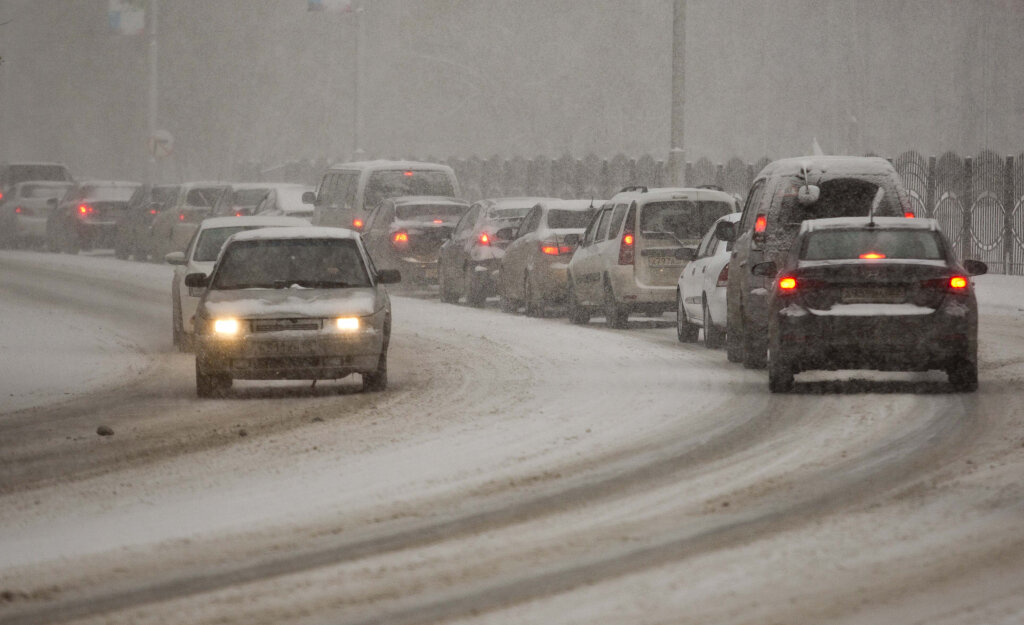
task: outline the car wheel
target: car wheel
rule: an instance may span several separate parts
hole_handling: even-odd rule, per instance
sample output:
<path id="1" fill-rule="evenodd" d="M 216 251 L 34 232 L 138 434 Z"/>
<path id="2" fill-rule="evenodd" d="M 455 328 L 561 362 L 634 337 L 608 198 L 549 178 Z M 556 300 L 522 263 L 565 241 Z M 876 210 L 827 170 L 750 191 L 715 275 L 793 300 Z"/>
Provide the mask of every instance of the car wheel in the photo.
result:
<path id="1" fill-rule="evenodd" d="M 457 303 L 459 297 L 457 292 L 452 287 L 450 278 L 448 276 L 447 272 L 442 269 L 439 272 L 439 290 L 441 303 Z"/>
<path id="2" fill-rule="evenodd" d="M 525 314 L 529 317 L 544 317 L 545 307 L 542 299 L 538 296 L 537 292 L 528 273 L 524 281 Z"/>
<path id="3" fill-rule="evenodd" d="M 483 291 L 483 286 L 480 281 L 476 276 L 475 268 L 471 266 L 467 266 L 464 271 L 465 296 L 467 305 L 478 308 L 482 308 L 485 304 L 486 296 Z"/>
<path id="4" fill-rule="evenodd" d="M 232 385 L 232 377 L 228 374 L 210 374 L 205 372 L 201 366 L 197 357 L 195 367 L 197 396 L 201 398 L 222 397 Z"/>
<path id="5" fill-rule="evenodd" d="M 687 318 L 681 294 L 677 289 L 676 316 L 676 321 L 677 337 L 679 342 L 691 343 L 697 340 L 699 331 L 699 327 L 689 322 Z"/>
<path id="6" fill-rule="evenodd" d="M 611 328 L 621 329 L 627 326 L 629 311 L 627 307 L 619 305 L 616 301 L 611 285 L 606 282 L 604 289 L 604 312 L 606 320 L 606 325 Z"/>
<path id="7" fill-rule="evenodd" d="M 388 382 L 387 363 L 387 351 L 386 348 L 381 352 L 376 369 L 370 373 L 362 373 L 362 379 L 363 383 L 362 392 L 380 392 L 386 390 Z"/>
<path id="8" fill-rule="evenodd" d="M 779 350 L 771 350 L 768 359 L 769 387 L 770 392 L 775 393 L 784 393 L 792 390 L 794 383 L 794 374 L 793 367 L 789 360 L 782 355 Z"/>
<path id="9" fill-rule="evenodd" d="M 727 361 L 737 363 L 742 362 L 743 356 L 743 352 L 742 343 L 740 339 L 742 331 L 734 326 L 729 320 L 727 315 L 727 324 L 725 340 Z"/>
<path id="10" fill-rule="evenodd" d="M 115 242 L 114 254 L 117 259 L 126 260 L 128 259 L 130 255 L 127 243 L 120 238 Z"/>
<path id="11" fill-rule="evenodd" d="M 973 392 L 977 390 L 978 382 L 978 378 L 977 363 L 965 358 L 959 358 L 951 365 L 946 370 L 949 382 L 955 391 L 960 392 Z"/>
<path id="12" fill-rule="evenodd" d="M 582 325 L 587 324 L 590 320 L 590 313 L 588 309 L 579 304 L 575 292 L 574 284 L 571 278 L 568 281 L 568 291 L 567 295 L 568 301 L 568 317 L 571 324 Z"/>
<path id="13" fill-rule="evenodd" d="M 709 307 L 706 300 L 703 303 L 703 317 L 704 339 L 705 347 L 709 349 L 714 349 L 722 347 L 725 342 L 725 336 L 721 329 L 714 325 L 713 320 L 711 316 Z"/>

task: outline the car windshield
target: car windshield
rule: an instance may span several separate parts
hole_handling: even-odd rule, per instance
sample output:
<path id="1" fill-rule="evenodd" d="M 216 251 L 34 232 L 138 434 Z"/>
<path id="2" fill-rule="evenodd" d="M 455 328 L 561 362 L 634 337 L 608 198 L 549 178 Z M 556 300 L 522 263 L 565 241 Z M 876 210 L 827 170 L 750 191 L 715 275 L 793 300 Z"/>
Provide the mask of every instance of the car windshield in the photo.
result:
<path id="1" fill-rule="evenodd" d="M 121 201 L 125 202 L 129 201 L 137 188 L 133 186 L 91 186 L 83 188 L 81 195 L 84 198 L 103 201 Z"/>
<path id="2" fill-rule="evenodd" d="M 577 211 L 558 209 L 553 209 L 548 212 L 547 219 L 548 227 L 554 229 L 559 229 L 584 228 L 588 225 L 594 214 L 595 210 L 581 210 Z"/>
<path id="3" fill-rule="evenodd" d="M 237 226 L 217 228 L 207 228 L 200 231 L 193 256 L 193 260 L 197 262 L 211 262 L 216 260 L 225 241 L 235 233 L 266 226 L 249 226 Z"/>
<path id="4" fill-rule="evenodd" d="M 716 201 L 702 201 L 674 200 L 670 201 L 647 203 L 642 210 L 640 220 L 640 230 L 646 236 L 673 238 L 686 241 L 699 241 L 716 220 L 732 211 L 732 205 L 726 202 Z"/>
<path id="5" fill-rule="evenodd" d="M 429 221 L 436 217 L 460 217 L 467 212 L 469 206 L 448 204 L 407 204 L 396 206 L 396 218 L 400 220 L 422 220 Z"/>
<path id="6" fill-rule="evenodd" d="M 384 199 L 407 195 L 453 196 L 455 192 L 448 175 L 443 171 L 413 170 L 389 170 L 373 172 L 369 178 L 365 192 L 364 207 L 374 207 Z"/>
<path id="7" fill-rule="evenodd" d="M 487 215 L 488 218 L 494 220 L 520 220 L 533 208 L 528 206 L 527 207 L 513 208 L 509 208 L 493 207 L 488 210 Z"/>
<path id="8" fill-rule="evenodd" d="M 943 259 L 941 242 L 937 232 L 925 230 L 895 229 L 889 230 L 880 229 L 875 230 L 826 230 L 809 233 L 806 237 L 800 253 L 800 260 L 837 260 L 860 259 L 912 259 L 939 260 Z"/>
<path id="9" fill-rule="evenodd" d="M 63 195 L 69 186 L 67 185 L 26 184 L 21 187 L 21 196 L 27 198 L 47 199 L 52 198 L 57 198 Z"/>
<path id="10" fill-rule="evenodd" d="M 369 278 L 356 242 L 350 239 L 319 239 L 295 238 L 291 239 L 259 239 L 233 242 L 226 248 L 215 273 L 211 289 L 278 288 L 337 288 L 370 286 Z"/>

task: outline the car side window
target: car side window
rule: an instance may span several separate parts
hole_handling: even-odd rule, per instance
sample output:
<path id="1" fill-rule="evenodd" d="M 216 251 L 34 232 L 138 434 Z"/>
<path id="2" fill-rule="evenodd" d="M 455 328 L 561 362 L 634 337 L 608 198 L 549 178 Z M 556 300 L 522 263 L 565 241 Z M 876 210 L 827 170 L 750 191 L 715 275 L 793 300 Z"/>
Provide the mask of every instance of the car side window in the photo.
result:
<path id="1" fill-rule="evenodd" d="M 536 230 L 539 226 L 542 209 L 538 206 L 532 209 L 523 220 L 515 236 L 518 238 Z"/>
<path id="2" fill-rule="evenodd" d="M 611 209 L 603 211 L 595 233 L 595 243 L 607 239 L 608 233 L 608 225 L 610 221 L 610 218 L 613 212 Z"/>
<path id="3" fill-rule="evenodd" d="M 749 191 L 740 222 L 741 226 L 739 233 L 745 232 L 753 228 L 766 186 L 766 180 L 762 179 L 755 182 Z"/>
<path id="4" fill-rule="evenodd" d="M 612 212 L 609 228 L 609 237 L 613 234 L 617 235 L 621 228 L 628 206 L 625 202 L 617 204 Z"/>
<path id="5" fill-rule="evenodd" d="M 714 235 L 714 229 L 711 229 L 706 233 L 699 246 L 697 252 L 697 258 L 702 258 L 713 255 L 717 247 L 718 240 Z"/>
<path id="6" fill-rule="evenodd" d="M 604 209 L 600 209 L 595 211 L 588 225 L 583 234 L 581 241 L 581 246 L 586 246 L 593 242 L 594 238 L 600 218 Z"/>

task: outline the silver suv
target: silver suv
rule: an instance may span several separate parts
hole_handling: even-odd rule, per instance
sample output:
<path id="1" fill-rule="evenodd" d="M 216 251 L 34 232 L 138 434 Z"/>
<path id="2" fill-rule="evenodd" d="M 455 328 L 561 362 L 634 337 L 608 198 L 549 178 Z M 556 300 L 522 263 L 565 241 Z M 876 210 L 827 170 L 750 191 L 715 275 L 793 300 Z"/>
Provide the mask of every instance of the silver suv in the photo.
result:
<path id="1" fill-rule="evenodd" d="M 717 237 L 731 243 L 730 269 L 727 290 L 727 354 L 730 361 L 739 362 L 750 368 L 765 367 L 767 354 L 768 298 L 772 278 L 753 274 L 750 269 L 760 262 L 771 261 L 781 268 L 804 219 L 868 216 L 874 205 L 875 216 L 913 217 L 910 198 L 893 166 L 882 157 L 808 156 L 778 160 L 767 165 L 756 177 L 750 189 L 739 224 L 722 223 L 717 226 Z"/>
<path id="2" fill-rule="evenodd" d="M 578 324 L 588 322 L 592 313 L 603 314 L 609 327 L 624 328 L 631 312 L 660 313 L 675 310 L 677 281 L 685 264 L 695 256 L 695 250 L 703 236 L 719 217 L 738 210 L 736 199 L 725 191 L 703 188 L 663 188 L 627 187 L 604 204 L 579 240 L 579 245 L 568 266 L 568 295 L 570 321 Z"/>

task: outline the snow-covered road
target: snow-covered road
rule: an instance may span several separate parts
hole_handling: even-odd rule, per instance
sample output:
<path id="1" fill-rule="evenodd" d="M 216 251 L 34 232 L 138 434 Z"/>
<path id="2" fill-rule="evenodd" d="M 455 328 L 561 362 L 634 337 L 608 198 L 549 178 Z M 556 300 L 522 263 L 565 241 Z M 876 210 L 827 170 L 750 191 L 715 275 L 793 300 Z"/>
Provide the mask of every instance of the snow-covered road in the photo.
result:
<path id="1" fill-rule="evenodd" d="M 420 298 L 395 297 L 389 392 L 363 396 L 355 383 L 240 383 L 229 400 L 196 400 L 191 355 L 175 353 L 170 344 L 169 268 L 94 255 L 75 257 L 2 251 L 0 268 L 0 623 L 803 623 L 1020 623 L 1024 616 L 1024 397 L 1024 280 L 999 276 L 978 278 L 981 309 L 981 382 L 978 394 L 952 394 L 942 374 L 805 374 L 791 396 L 769 396 L 765 374 L 727 363 L 723 352 L 678 343 L 669 324 L 637 317 L 625 332 L 446 305 Z M 115 435 L 97 436 L 101 424 Z"/>

